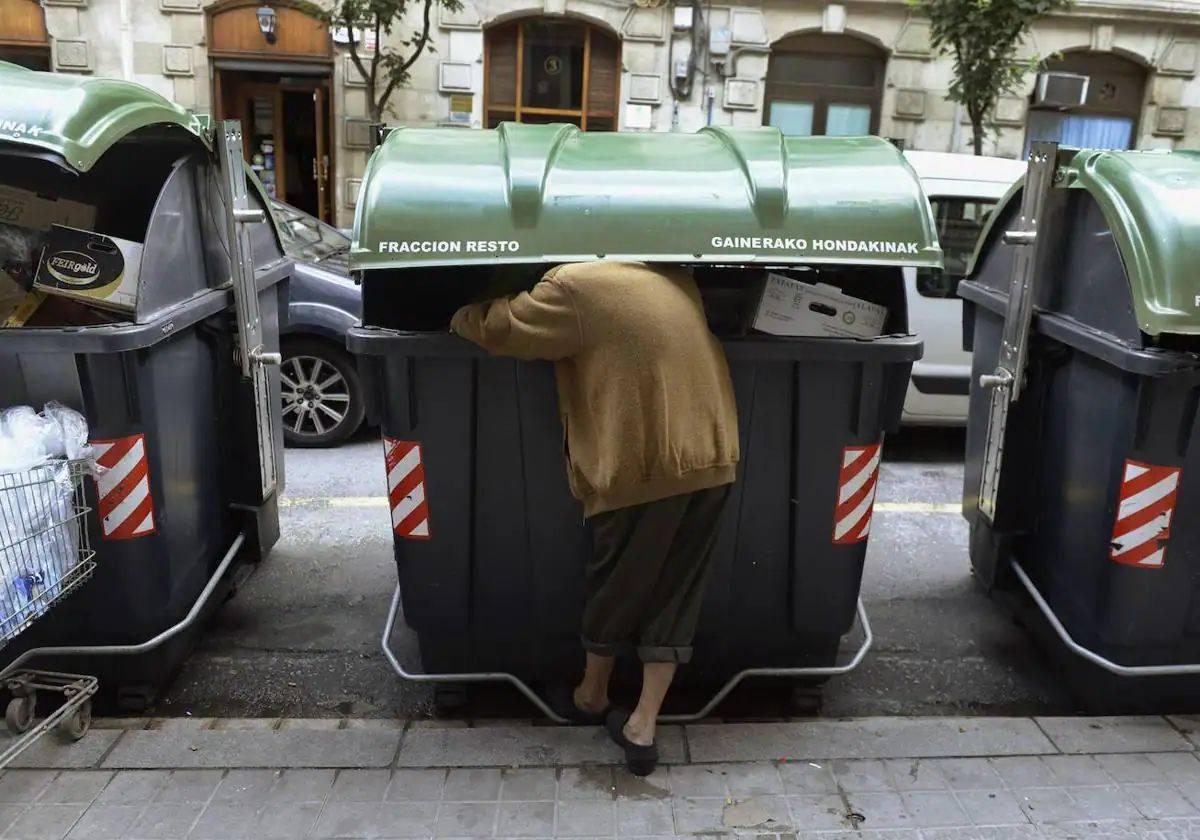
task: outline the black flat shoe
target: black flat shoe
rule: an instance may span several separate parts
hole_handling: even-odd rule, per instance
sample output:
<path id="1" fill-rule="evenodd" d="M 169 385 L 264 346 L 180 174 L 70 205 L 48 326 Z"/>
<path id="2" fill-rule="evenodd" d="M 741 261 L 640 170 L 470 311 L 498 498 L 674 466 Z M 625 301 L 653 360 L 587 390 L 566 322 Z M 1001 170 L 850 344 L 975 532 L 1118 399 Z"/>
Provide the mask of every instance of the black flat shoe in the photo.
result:
<path id="1" fill-rule="evenodd" d="M 627 769 L 635 776 L 647 776 L 654 772 L 658 764 L 659 756 L 656 744 L 646 746 L 633 743 L 624 734 L 623 730 L 630 717 L 630 712 L 614 708 L 609 711 L 605 720 L 605 726 L 612 740 L 624 750 Z"/>
<path id="2" fill-rule="evenodd" d="M 611 706 L 600 712 L 589 712 L 580 708 L 575 704 L 573 687 L 565 684 L 555 684 L 547 688 L 547 704 L 560 716 L 572 724 L 579 725 L 603 725 Z"/>

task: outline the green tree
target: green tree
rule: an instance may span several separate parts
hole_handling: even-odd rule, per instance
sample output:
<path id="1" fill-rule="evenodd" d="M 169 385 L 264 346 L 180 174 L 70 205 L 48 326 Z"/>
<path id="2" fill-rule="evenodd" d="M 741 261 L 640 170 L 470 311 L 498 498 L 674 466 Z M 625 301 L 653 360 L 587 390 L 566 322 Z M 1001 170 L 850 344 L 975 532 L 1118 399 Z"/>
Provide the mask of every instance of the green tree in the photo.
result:
<path id="1" fill-rule="evenodd" d="M 974 153 L 980 156 L 986 133 L 994 128 L 992 116 L 999 97 L 1013 91 L 1028 73 L 1041 62 L 1037 59 L 1027 62 L 1018 61 L 1015 54 L 1020 41 L 1036 20 L 1047 14 L 1069 8 L 1073 0 L 908 0 L 931 21 L 931 38 L 934 49 L 953 55 L 954 78 L 950 86 L 948 98 L 964 107 L 972 128 Z"/>
<path id="2" fill-rule="evenodd" d="M 432 7 L 441 6 L 454 12 L 462 8 L 461 0 L 334 0 L 332 6 L 320 15 L 331 26 L 347 28 L 351 33 L 349 49 L 352 62 L 365 83 L 369 114 L 372 121 L 381 123 L 390 98 L 396 88 L 406 83 L 410 75 L 410 69 L 423 53 L 435 51 L 430 36 Z M 374 53 L 364 56 L 360 51 L 361 46 L 353 34 L 356 30 L 373 30 L 376 46 Z M 420 10 L 421 20 L 419 28 L 403 30 L 406 14 Z M 397 41 L 390 39 L 394 30 L 402 37 Z"/>

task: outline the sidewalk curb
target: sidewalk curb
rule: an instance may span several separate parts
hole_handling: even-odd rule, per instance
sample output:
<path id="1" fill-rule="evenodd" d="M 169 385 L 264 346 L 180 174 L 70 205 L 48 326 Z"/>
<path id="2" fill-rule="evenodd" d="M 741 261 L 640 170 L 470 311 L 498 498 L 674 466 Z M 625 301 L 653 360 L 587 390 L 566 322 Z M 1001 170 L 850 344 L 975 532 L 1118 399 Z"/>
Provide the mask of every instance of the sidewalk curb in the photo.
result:
<path id="1" fill-rule="evenodd" d="M 620 754 L 599 729 L 491 722 L 486 726 L 446 725 L 427 721 L 323 719 L 286 719 L 137 718 L 97 720 L 88 735 L 78 743 L 66 744 L 50 733 L 14 762 L 13 767 L 50 769 L 530 767 L 619 764 Z M 660 744 L 666 764 L 823 761 L 846 759 L 939 758 L 1058 755 L 1094 753 L 1165 753 L 1194 751 L 1200 743 L 1199 719 L 1150 717 L 873 718 L 772 723 L 699 724 L 661 728 Z"/>

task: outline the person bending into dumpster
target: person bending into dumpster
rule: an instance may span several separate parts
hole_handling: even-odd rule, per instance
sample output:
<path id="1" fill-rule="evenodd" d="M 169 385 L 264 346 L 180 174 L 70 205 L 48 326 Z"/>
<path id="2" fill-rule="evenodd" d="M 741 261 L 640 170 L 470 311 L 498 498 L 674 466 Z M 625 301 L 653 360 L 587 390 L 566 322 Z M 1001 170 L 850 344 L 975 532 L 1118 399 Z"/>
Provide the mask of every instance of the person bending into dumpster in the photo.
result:
<path id="1" fill-rule="evenodd" d="M 573 494 L 582 502 L 594 544 L 585 575 L 586 602 L 581 623 L 587 668 L 579 685 L 560 699 L 561 712 L 576 723 L 604 723 L 634 773 L 645 775 L 657 766 L 656 719 L 679 664 L 688 662 L 722 509 L 735 478 L 739 444 L 736 407 L 728 366 L 720 344 L 708 329 L 700 293 L 684 268 L 632 263 L 594 262 L 556 266 L 530 292 L 463 307 L 453 317 L 452 330 L 493 354 L 554 361 L 569 483 Z M 632 642 L 644 665 L 640 700 L 631 712 L 609 707 L 608 686 L 617 650 Z"/>

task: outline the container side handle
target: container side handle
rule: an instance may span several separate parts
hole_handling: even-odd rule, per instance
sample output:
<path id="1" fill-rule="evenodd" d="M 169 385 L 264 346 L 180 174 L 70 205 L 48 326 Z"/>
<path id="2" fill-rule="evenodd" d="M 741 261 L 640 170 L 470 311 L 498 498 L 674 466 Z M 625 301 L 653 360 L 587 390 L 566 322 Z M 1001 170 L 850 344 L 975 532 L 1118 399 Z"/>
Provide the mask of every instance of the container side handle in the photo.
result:
<path id="1" fill-rule="evenodd" d="M 112 656 L 141 654 L 156 648 L 193 625 L 245 542 L 245 534 L 240 531 L 185 617 L 177 623 L 145 641 L 137 644 L 82 646 L 60 646 L 35 648 L 25 651 L 0 671 L 0 680 L 14 672 L 30 659 L 40 656 Z"/>
<path id="2" fill-rule="evenodd" d="M 1066 647 L 1074 653 L 1109 672 L 1124 677 L 1173 676 L 1200 674 L 1200 663 L 1189 664 L 1128 666 L 1115 663 L 1075 641 L 1018 562 L 1012 560 L 1011 566 L 1016 575 L 1044 616 Z"/>
<path id="3" fill-rule="evenodd" d="M 745 679 L 752 677 L 808 678 L 838 676 L 848 673 L 858 667 L 873 644 L 873 633 L 867 612 L 861 598 L 856 603 L 857 618 L 862 629 L 863 639 L 851 659 L 842 665 L 827 666 L 774 667 L 747 668 L 734 675 L 722 687 L 703 707 L 694 713 L 661 715 L 659 721 L 665 723 L 689 723 L 704 719 Z"/>
<path id="4" fill-rule="evenodd" d="M 701 709 L 694 713 L 659 716 L 662 723 L 681 723 L 692 722 L 706 718 L 741 682 L 750 677 L 777 677 L 796 678 L 837 676 L 853 670 L 860 664 L 873 643 L 873 632 L 861 598 L 857 601 L 857 616 L 863 632 L 863 640 L 851 659 L 843 665 L 831 666 L 750 668 L 740 671 L 727 681 Z M 401 592 L 398 584 L 393 593 L 381 642 L 383 652 L 393 669 L 401 678 L 416 682 L 442 683 L 485 682 L 506 682 L 514 686 L 549 719 L 557 723 L 568 723 L 547 705 L 528 684 L 515 675 L 504 672 L 475 672 L 440 674 L 428 674 L 409 671 L 399 661 L 390 644 L 399 613 Z"/>
<path id="5" fill-rule="evenodd" d="M 488 682 L 506 682 L 514 686 L 549 719 L 557 723 L 564 724 L 569 722 L 553 711 L 523 680 L 513 674 L 502 672 L 475 672 L 444 674 L 431 674 L 408 671 L 400 662 L 389 644 L 398 618 L 401 592 L 398 584 L 393 594 L 381 642 L 383 652 L 394 671 L 403 679 L 415 682 L 439 683 Z"/>

